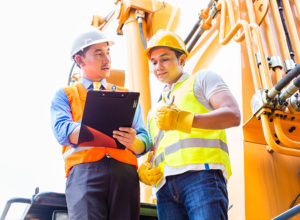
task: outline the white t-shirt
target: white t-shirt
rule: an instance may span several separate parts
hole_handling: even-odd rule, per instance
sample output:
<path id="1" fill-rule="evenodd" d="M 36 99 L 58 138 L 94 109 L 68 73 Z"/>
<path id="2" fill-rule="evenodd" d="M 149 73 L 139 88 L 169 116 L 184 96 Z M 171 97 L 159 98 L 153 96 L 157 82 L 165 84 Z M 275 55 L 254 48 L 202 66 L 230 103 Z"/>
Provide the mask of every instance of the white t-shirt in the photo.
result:
<path id="1" fill-rule="evenodd" d="M 212 71 L 208 70 L 201 70 L 195 74 L 197 74 L 195 81 L 194 88 L 194 93 L 196 98 L 203 106 L 209 110 L 214 110 L 209 101 L 210 97 L 218 92 L 230 90 L 221 77 L 216 73 Z M 164 168 L 164 175 L 163 179 L 160 183 L 156 190 L 157 191 L 165 184 L 166 180 L 165 178 L 168 176 L 181 174 L 188 171 L 195 170 L 195 171 L 208 169 L 204 164 L 192 164 L 186 165 L 179 167 L 171 167 L 166 164 Z M 179 78 L 177 82 L 173 84 L 171 88 L 166 85 L 164 88 L 162 93 L 168 92 L 173 90 L 177 83 L 179 83 L 183 81 L 191 75 L 184 73 L 180 78 Z M 210 164 L 209 169 L 218 169 L 222 170 L 225 179 L 227 182 L 227 175 L 225 166 L 221 164 Z M 151 136 L 150 132 L 149 132 L 150 142 L 152 142 Z M 150 130 L 148 126 L 148 132 Z M 149 126 L 149 122 L 148 125 Z"/>
<path id="2" fill-rule="evenodd" d="M 221 77 L 216 73 L 212 71 L 208 70 L 202 70 L 196 73 L 197 75 L 195 80 L 194 89 L 194 93 L 196 98 L 203 106 L 209 110 L 214 110 L 209 102 L 209 100 L 211 96 L 221 91 L 225 91 L 230 89 L 228 87 L 225 83 Z M 176 84 L 181 82 L 183 81 L 190 76 L 190 75 L 186 73 L 182 73 L 184 74 L 179 78 L 177 82 L 173 84 L 171 89 L 169 89 L 166 84 L 163 90 L 163 93 L 167 92 L 171 90 L 171 92 L 176 85 Z"/>

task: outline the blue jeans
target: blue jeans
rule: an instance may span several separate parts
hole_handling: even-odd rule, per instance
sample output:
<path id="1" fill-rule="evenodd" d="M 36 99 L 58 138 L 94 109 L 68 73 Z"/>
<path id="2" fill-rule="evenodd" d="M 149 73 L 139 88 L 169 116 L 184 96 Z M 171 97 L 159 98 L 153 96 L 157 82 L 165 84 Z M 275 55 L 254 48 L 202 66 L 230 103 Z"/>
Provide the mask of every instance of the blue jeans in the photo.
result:
<path id="1" fill-rule="evenodd" d="M 158 216 L 160 220 L 213 220 L 228 219 L 227 213 L 228 207 L 228 197 L 226 185 L 224 178 L 220 170 L 205 170 L 201 171 L 190 171 L 179 175 L 166 177 L 168 178 L 165 184 L 157 193 L 157 204 Z"/>

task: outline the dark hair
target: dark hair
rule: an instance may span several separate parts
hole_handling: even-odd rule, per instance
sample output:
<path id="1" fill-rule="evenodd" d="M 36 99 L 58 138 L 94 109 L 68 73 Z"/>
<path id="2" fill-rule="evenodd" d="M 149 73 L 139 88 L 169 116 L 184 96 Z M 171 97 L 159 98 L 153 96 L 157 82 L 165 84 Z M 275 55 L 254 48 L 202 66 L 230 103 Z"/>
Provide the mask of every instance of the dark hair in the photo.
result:
<path id="1" fill-rule="evenodd" d="M 74 59 L 76 55 L 79 55 L 85 57 L 85 55 L 87 51 L 90 47 L 89 45 L 88 47 L 86 47 L 79 51 L 74 55 Z"/>
<path id="2" fill-rule="evenodd" d="M 84 48 L 76 53 L 73 57 L 74 61 L 75 61 L 77 66 L 80 68 L 80 65 L 76 62 L 75 57 L 78 55 L 85 57 L 87 50 L 91 47 L 89 46 L 85 48 Z"/>
<path id="3" fill-rule="evenodd" d="M 185 53 L 184 51 L 172 48 L 169 48 L 175 52 L 175 56 L 176 56 L 178 60 L 179 58 L 182 54 L 186 54 Z"/>

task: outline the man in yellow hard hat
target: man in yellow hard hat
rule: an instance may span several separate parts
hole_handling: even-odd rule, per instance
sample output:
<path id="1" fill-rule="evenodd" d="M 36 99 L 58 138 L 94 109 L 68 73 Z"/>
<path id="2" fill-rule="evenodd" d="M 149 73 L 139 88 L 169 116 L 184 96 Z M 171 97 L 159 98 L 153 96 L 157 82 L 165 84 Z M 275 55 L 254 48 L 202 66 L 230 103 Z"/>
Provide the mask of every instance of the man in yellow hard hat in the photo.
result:
<path id="1" fill-rule="evenodd" d="M 226 182 L 231 175 L 230 162 L 226 137 L 224 129 L 240 125 L 240 113 L 238 105 L 230 90 L 219 75 L 209 70 L 202 70 L 194 74 L 190 75 L 182 71 L 189 54 L 184 43 L 180 37 L 174 33 L 160 29 L 151 39 L 146 50 L 147 55 L 152 65 L 154 74 L 160 82 L 165 83 L 162 94 L 171 93 L 175 98 L 174 104 L 168 106 L 163 103 L 166 98 L 161 99 L 157 106 L 150 111 L 148 117 L 148 124 L 151 141 L 155 146 L 159 130 L 164 130 L 163 136 L 159 143 L 155 154 L 154 165 L 150 164 L 151 156 L 141 166 L 138 173 L 141 181 L 149 185 L 155 185 L 156 191 L 158 214 L 159 219 L 163 220 L 204 219 L 227 219 L 228 199 Z"/>
<path id="2" fill-rule="evenodd" d="M 53 132 L 58 141 L 62 146 L 62 151 L 65 164 L 65 170 L 67 179 L 66 184 L 66 197 L 69 219 L 74 220 L 139 220 L 140 194 L 139 181 L 137 171 L 137 155 L 142 154 L 149 146 L 148 135 L 143 122 L 140 105 L 138 105 L 133 122 L 132 127 L 121 127 L 117 130 L 113 131 L 113 137 L 126 147 L 124 149 L 120 149 L 105 147 L 98 147 L 92 146 L 84 147 L 78 146 L 78 139 L 85 102 L 88 90 L 111 90 L 113 86 L 106 81 L 110 74 L 111 59 L 110 52 L 110 47 L 113 43 L 104 33 L 92 27 L 90 30 L 82 33 L 74 40 L 71 52 L 71 57 L 80 67 L 83 73 L 82 79 L 74 85 L 58 90 L 53 99 L 51 105 L 51 119 Z M 123 91 L 129 91 L 122 87 L 116 87 L 116 90 Z M 99 114 L 102 114 L 101 109 L 99 109 Z"/>

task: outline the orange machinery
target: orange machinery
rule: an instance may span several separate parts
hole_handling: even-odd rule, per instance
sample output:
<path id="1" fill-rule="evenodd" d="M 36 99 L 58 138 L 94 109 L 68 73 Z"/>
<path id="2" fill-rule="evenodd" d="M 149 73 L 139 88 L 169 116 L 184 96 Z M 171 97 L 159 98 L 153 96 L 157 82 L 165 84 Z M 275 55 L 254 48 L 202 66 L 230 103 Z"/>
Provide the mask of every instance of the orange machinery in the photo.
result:
<path id="1" fill-rule="evenodd" d="M 300 192 L 300 115 L 299 80 L 300 66 L 300 43 L 299 39 L 300 21 L 300 0 L 212 0 L 207 3 L 207 7 L 199 8 L 199 15 L 198 20 L 187 36 L 181 36 L 187 44 L 192 58 L 188 61 L 192 74 L 212 63 L 214 57 L 222 47 L 232 41 L 240 45 L 239 53 L 241 69 L 232 72 L 234 78 L 242 77 L 242 103 L 243 123 L 242 127 L 243 135 L 230 137 L 229 139 L 239 138 L 241 144 L 236 146 L 230 146 L 230 153 L 233 170 L 236 166 L 245 168 L 236 177 L 229 180 L 229 194 L 230 202 L 229 219 L 271 219 L 288 210 L 291 214 L 291 208 L 295 215 L 300 212 L 300 205 L 298 206 L 297 196 Z M 181 13 L 180 7 L 176 7 L 176 1 L 134 0 L 115 0 L 116 9 L 106 17 L 94 16 L 92 25 L 101 29 L 107 25 L 111 19 L 116 18 L 118 22 L 117 33 L 123 35 L 127 46 L 128 58 L 128 69 L 126 70 L 130 88 L 141 93 L 141 102 L 144 119 L 151 106 L 151 97 L 148 62 L 144 53 L 146 43 L 157 30 L 162 28 L 177 32 L 178 22 L 188 14 Z M 151 202 L 151 190 L 144 185 L 142 195 L 142 201 Z M 195 4 L 195 2 L 186 1 L 185 4 Z"/>

